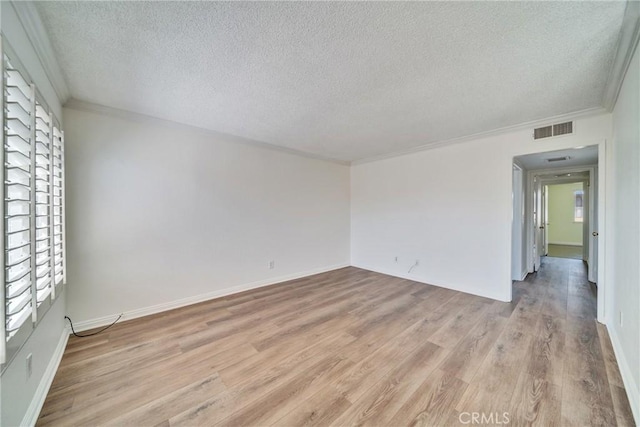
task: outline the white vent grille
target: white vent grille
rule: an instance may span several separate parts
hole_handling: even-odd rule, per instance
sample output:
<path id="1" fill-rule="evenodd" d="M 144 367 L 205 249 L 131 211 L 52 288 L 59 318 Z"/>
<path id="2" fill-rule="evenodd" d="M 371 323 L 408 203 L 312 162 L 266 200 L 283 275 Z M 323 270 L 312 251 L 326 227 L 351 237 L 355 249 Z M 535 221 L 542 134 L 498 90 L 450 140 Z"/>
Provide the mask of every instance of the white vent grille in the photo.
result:
<path id="1" fill-rule="evenodd" d="M 566 161 L 570 159 L 570 157 L 568 156 L 562 156 L 564 157 L 549 158 L 545 160 L 548 162 L 555 162 Z"/>
<path id="2" fill-rule="evenodd" d="M 534 130 L 534 139 L 538 139 L 545 138 L 553 136 L 552 131 L 552 126 L 545 126 L 547 127 L 543 127 L 535 129 Z"/>
<path id="3" fill-rule="evenodd" d="M 564 135 L 573 133 L 573 122 L 569 121 L 571 122 L 566 122 L 547 126 L 534 129 L 534 140 L 556 136 Z"/>
<path id="4" fill-rule="evenodd" d="M 562 123 L 553 125 L 553 135 L 555 136 L 569 134 L 573 133 L 573 122 L 564 122 L 566 123 Z"/>

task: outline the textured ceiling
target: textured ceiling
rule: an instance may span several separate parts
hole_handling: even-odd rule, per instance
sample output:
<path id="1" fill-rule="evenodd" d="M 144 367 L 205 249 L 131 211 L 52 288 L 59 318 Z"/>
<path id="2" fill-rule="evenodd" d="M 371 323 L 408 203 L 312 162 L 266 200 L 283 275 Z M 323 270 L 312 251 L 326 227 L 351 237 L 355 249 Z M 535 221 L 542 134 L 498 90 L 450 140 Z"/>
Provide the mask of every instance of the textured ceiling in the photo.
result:
<path id="1" fill-rule="evenodd" d="M 73 98 L 137 112 L 323 156 L 349 161 L 397 152 L 434 142 L 600 106 L 624 16 L 625 2 L 255 2 L 46 2 L 37 5 L 59 60 Z"/>

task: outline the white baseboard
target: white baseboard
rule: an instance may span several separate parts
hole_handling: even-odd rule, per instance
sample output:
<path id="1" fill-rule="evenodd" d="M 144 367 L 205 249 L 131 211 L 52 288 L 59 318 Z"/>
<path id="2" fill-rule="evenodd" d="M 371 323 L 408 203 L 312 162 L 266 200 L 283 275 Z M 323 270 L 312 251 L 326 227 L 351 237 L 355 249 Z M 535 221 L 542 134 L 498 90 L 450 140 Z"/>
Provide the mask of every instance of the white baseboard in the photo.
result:
<path id="1" fill-rule="evenodd" d="M 292 274 L 249 283 L 235 286 L 207 293 L 168 302 L 156 305 L 123 312 L 120 320 L 127 320 L 137 318 L 170 310 L 218 298 L 245 291 L 305 277 L 338 269 L 350 266 L 350 264 L 346 263 L 329 266 Z M 74 323 L 74 328 L 76 332 L 84 331 L 95 328 L 111 324 L 121 313 L 115 313 L 112 315 Z"/>
<path id="2" fill-rule="evenodd" d="M 526 268 L 522 270 L 519 276 L 515 276 L 520 278 L 515 279 L 511 279 L 513 280 L 520 281 L 524 281 L 526 277 L 529 273 L 527 269 Z"/>
<path id="3" fill-rule="evenodd" d="M 33 398 L 28 408 L 22 421 L 21 426 L 33 426 L 35 425 L 48 393 L 53 381 L 68 341 L 70 332 L 69 328 L 65 326 L 63 330 L 57 345 L 42 378 L 37 388 Z"/>
<path id="4" fill-rule="evenodd" d="M 632 370 L 627 360 L 626 359 L 616 332 L 614 328 L 611 328 L 607 325 L 608 332 L 611 339 L 613 349 L 616 357 L 627 395 L 635 421 L 637 425 L 640 425 L 640 396 L 639 385 L 635 383 Z"/>
<path id="5" fill-rule="evenodd" d="M 573 246 L 580 247 L 584 245 L 582 243 L 568 242 L 559 242 L 556 241 L 552 242 L 548 242 L 549 245 L 558 245 L 569 246 Z"/>
<path id="6" fill-rule="evenodd" d="M 526 267 L 521 273 L 521 277 L 520 281 L 524 281 L 529 273 L 528 269 Z"/>
<path id="7" fill-rule="evenodd" d="M 368 266 L 361 264 L 352 264 L 353 267 L 359 268 L 394 277 L 396 277 L 430 285 L 448 289 L 495 300 L 505 302 L 511 302 L 506 299 L 497 297 L 496 295 L 488 294 L 479 289 L 474 288 L 472 289 L 468 289 L 456 286 L 439 284 L 431 282 L 428 282 L 424 279 L 405 273 L 400 273 L 393 271 L 384 271 L 375 267 Z"/>

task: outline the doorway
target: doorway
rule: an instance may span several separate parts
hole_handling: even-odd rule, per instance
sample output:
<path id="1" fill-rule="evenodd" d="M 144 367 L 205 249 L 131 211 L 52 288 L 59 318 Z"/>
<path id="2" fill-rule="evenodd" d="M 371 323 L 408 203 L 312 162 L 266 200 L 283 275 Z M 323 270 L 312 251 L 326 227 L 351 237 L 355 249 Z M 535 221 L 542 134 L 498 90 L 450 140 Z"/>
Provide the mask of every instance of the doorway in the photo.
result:
<path id="1" fill-rule="evenodd" d="M 587 181 L 577 181 L 549 184 L 545 185 L 545 209 L 544 213 L 546 256 L 560 258 L 578 259 L 586 262 L 588 257 L 584 249 L 584 228 L 589 225 L 585 214 L 586 208 L 585 188 Z"/>
<path id="2" fill-rule="evenodd" d="M 516 281 L 521 280 L 513 271 L 518 259 L 522 259 L 524 275 L 548 269 L 550 265 L 564 265 L 565 261 L 584 265 L 585 275 L 597 293 L 597 317 L 600 322 L 604 319 L 604 281 L 603 256 L 598 256 L 604 249 L 604 241 L 599 237 L 598 225 L 604 218 L 604 202 L 597 195 L 605 189 L 604 179 L 598 179 L 600 174 L 604 174 L 604 142 L 594 146 L 530 154 L 514 157 L 514 164 L 523 174 L 524 228 L 521 248 L 516 248 L 517 237 L 512 235 L 512 279 Z M 568 207 L 573 210 L 570 223 L 572 227 L 568 227 L 554 215 L 554 199 L 558 196 L 556 190 L 568 184 L 574 184 L 567 202 Z M 514 225 L 518 214 L 516 204 L 516 180 L 514 177 L 514 198 L 513 213 Z M 565 231 L 569 228 L 573 228 L 573 234 L 567 235 L 557 234 L 558 228 Z M 558 261 L 550 264 L 545 259 Z M 512 233 L 517 229 L 512 226 Z"/>
<path id="3" fill-rule="evenodd" d="M 542 263 L 541 258 L 549 255 L 551 243 L 553 250 L 579 252 L 576 258 L 584 261 L 587 266 L 588 278 L 590 282 L 597 283 L 597 263 L 598 243 L 596 239 L 597 210 L 594 202 L 597 198 L 596 186 L 590 184 L 596 179 L 597 169 L 595 165 L 564 168 L 528 171 L 530 195 L 526 196 L 532 199 L 529 220 L 531 253 L 529 272 L 536 272 Z M 559 206 L 566 213 L 563 220 L 556 215 L 552 220 L 549 216 L 554 214 L 550 209 L 550 195 L 554 200 L 554 206 L 558 208 L 558 202 L 564 202 L 566 207 Z M 565 192 L 570 189 L 570 193 Z"/>

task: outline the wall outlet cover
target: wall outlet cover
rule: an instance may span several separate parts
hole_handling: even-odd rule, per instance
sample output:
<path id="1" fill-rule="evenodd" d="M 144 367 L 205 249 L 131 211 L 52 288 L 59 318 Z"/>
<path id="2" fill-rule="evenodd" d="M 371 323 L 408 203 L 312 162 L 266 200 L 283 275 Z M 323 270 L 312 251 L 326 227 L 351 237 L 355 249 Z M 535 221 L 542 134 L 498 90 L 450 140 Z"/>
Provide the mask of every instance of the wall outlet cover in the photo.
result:
<path id="1" fill-rule="evenodd" d="M 32 362 L 33 354 L 31 353 L 29 353 L 26 358 L 26 375 L 28 380 L 31 377 L 32 373 Z"/>

